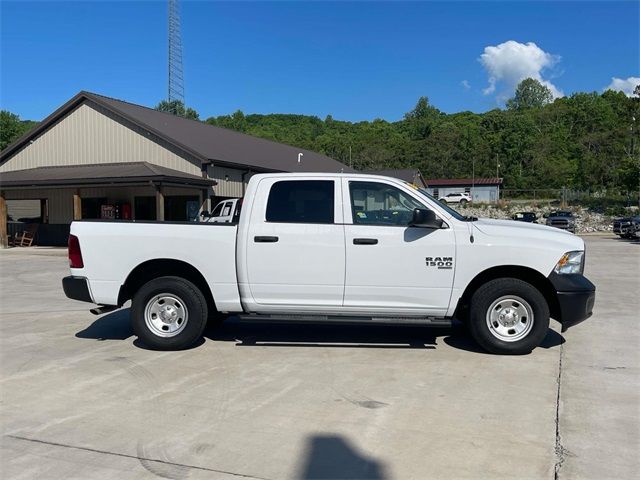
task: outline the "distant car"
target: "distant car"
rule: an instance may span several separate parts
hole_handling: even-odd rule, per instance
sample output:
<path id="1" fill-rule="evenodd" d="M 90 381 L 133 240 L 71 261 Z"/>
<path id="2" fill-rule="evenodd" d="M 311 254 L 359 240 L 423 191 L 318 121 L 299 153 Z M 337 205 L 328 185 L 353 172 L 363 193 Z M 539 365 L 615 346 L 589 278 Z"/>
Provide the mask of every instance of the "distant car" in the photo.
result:
<path id="1" fill-rule="evenodd" d="M 576 218 L 571 211 L 553 211 L 546 215 L 545 214 L 546 221 L 546 225 L 569 231 L 572 233 L 575 233 L 576 225 Z"/>
<path id="2" fill-rule="evenodd" d="M 450 193 L 440 199 L 440 201 L 447 203 L 455 203 L 464 204 L 472 201 L 470 194 L 463 192 L 456 193 Z"/>
<path id="3" fill-rule="evenodd" d="M 631 239 L 640 238 L 640 215 L 630 217 L 626 217 L 615 219 L 613 222 L 613 232 L 618 235 L 622 238 L 627 238 Z"/>
<path id="4" fill-rule="evenodd" d="M 537 217 L 535 213 L 533 212 L 516 212 L 512 217 L 513 220 L 525 222 L 530 223 L 537 223 Z"/>

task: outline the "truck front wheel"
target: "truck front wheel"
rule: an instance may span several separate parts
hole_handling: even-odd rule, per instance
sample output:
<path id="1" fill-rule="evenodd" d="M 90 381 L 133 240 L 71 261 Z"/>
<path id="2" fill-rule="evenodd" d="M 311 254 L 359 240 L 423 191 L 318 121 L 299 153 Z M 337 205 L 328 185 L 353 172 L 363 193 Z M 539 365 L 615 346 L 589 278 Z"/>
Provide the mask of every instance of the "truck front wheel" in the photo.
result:
<path id="1" fill-rule="evenodd" d="M 549 326 L 549 307 L 544 297 L 539 290 L 527 282 L 513 278 L 498 278 L 490 281 L 480 287 L 471 297 L 469 327 L 470 333 L 482 348 L 492 353 L 501 354 L 525 354 L 530 352 L 539 345 L 546 336 Z"/>
<path id="2" fill-rule="evenodd" d="M 132 302 L 131 315 L 133 329 L 135 333 L 144 344 L 152 348 L 162 350 L 181 350 L 191 346 L 200 339 L 207 322 L 208 313 L 206 299 L 200 290 L 192 283 L 180 277 L 167 276 L 157 278 L 148 282 L 141 287 L 135 295 Z"/>

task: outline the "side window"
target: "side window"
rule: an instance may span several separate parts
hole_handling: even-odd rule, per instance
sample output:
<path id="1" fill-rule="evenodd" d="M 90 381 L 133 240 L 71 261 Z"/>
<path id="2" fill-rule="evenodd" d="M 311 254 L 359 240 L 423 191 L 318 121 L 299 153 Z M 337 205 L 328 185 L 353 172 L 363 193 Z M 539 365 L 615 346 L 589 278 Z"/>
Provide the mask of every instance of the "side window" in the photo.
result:
<path id="1" fill-rule="evenodd" d="M 301 181 L 278 181 L 272 185 L 267 202 L 266 215 L 266 222 L 295 223 L 320 223 L 325 224 L 334 223 L 334 181 L 299 180 Z"/>
<path id="2" fill-rule="evenodd" d="M 226 202 L 224 205 L 223 211 L 221 216 L 226 217 L 226 216 L 230 216 L 231 212 L 232 204 L 231 202 Z"/>
<path id="3" fill-rule="evenodd" d="M 426 208 L 425 206 L 398 188 L 387 184 L 375 182 L 349 182 L 353 224 L 378 225 L 405 226 L 411 222 L 414 208 Z"/>
<path id="4" fill-rule="evenodd" d="M 219 203 L 214 209 L 211 214 L 212 217 L 216 217 L 220 216 L 224 203 Z"/>

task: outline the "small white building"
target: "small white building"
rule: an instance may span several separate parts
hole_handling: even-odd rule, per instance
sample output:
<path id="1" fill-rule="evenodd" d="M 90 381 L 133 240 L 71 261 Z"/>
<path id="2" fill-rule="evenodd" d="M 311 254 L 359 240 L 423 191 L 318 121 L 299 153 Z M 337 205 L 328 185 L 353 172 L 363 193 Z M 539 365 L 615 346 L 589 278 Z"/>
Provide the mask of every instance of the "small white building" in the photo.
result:
<path id="1" fill-rule="evenodd" d="M 480 178 L 470 179 L 426 179 L 427 186 L 426 190 L 436 198 L 441 198 L 451 193 L 459 193 L 464 192 L 470 194 L 474 202 L 496 203 L 500 197 L 500 188 L 503 182 L 502 178 Z"/>

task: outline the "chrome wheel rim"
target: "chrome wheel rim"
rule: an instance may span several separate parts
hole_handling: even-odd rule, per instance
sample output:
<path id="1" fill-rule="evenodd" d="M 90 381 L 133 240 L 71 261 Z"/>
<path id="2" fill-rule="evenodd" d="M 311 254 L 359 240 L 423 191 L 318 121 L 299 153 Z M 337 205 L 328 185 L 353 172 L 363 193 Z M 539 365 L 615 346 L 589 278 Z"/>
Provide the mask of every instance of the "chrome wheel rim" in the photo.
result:
<path id="1" fill-rule="evenodd" d="M 520 340 L 528 335 L 533 328 L 534 320 L 533 311 L 529 303 L 520 297 L 512 295 L 507 295 L 499 298 L 494 301 L 489 308 L 486 315 L 486 320 L 487 326 L 492 335 L 500 340 L 508 342 L 514 342 Z"/>
<path id="2" fill-rule="evenodd" d="M 161 337 L 172 337 L 178 335 L 186 327 L 188 320 L 188 311 L 184 302 L 176 295 L 167 293 L 164 293 L 153 296 L 147 303 L 144 315 L 147 328 L 154 334 Z"/>

